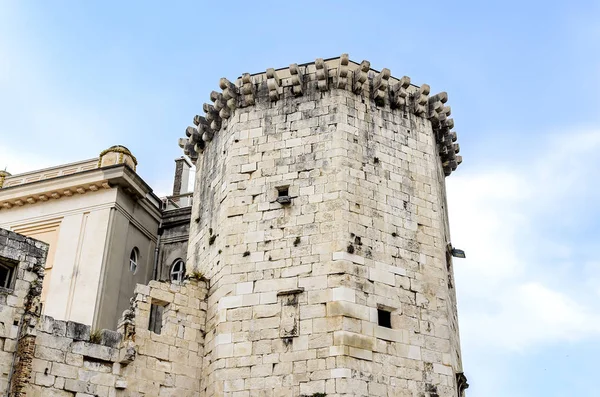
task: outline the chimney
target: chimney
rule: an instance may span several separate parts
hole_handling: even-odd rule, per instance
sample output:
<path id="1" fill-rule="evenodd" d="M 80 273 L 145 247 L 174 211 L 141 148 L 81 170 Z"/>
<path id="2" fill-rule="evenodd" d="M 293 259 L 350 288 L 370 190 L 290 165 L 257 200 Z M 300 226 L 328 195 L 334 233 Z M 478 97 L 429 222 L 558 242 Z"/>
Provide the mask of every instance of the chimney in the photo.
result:
<path id="1" fill-rule="evenodd" d="M 173 196 L 177 196 L 188 192 L 189 180 L 191 171 L 192 163 L 185 157 L 183 156 L 175 160 L 176 165 L 173 189 Z"/>

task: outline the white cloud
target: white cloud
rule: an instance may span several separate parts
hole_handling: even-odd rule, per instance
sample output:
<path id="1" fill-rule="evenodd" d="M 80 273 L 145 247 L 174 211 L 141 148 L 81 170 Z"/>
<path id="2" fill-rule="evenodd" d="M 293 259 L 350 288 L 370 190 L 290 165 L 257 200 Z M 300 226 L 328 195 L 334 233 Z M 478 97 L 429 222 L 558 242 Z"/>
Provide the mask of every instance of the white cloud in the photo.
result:
<path id="1" fill-rule="evenodd" d="M 600 337 L 600 307 L 594 305 L 600 292 L 600 264 L 592 258 L 581 258 L 586 253 L 581 247 L 600 237 L 600 229 L 584 237 L 567 233 L 569 227 L 581 220 L 598 219 L 600 211 L 595 208 L 600 192 L 595 181 L 600 163 L 597 154 L 600 149 L 600 131 L 584 131 L 561 136 L 551 135 L 545 144 L 532 148 L 530 160 L 522 164 L 503 164 L 491 169 L 461 174 L 461 170 L 448 179 L 449 205 L 454 246 L 466 249 L 468 259 L 455 261 L 462 343 L 466 352 L 484 349 L 497 352 L 506 349 L 515 352 L 523 352 L 538 346 Z"/>

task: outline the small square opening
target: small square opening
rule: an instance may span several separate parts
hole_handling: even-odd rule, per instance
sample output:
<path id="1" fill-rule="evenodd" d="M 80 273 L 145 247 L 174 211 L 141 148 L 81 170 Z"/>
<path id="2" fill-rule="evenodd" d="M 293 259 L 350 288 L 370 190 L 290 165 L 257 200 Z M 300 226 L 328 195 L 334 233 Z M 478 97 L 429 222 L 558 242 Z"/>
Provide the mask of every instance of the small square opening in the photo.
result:
<path id="1" fill-rule="evenodd" d="M 378 309 L 378 325 L 382 327 L 391 328 L 391 312 L 382 309 Z"/>
<path id="2" fill-rule="evenodd" d="M 277 188 L 278 192 L 278 197 L 282 197 L 289 196 L 289 186 L 283 186 Z"/>
<path id="3" fill-rule="evenodd" d="M 289 195 L 289 186 L 285 185 L 287 186 L 281 186 L 276 188 L 278 192 L 277 202 L 281 204 L 290 204 L 291 202 L 291 198 Z"/>

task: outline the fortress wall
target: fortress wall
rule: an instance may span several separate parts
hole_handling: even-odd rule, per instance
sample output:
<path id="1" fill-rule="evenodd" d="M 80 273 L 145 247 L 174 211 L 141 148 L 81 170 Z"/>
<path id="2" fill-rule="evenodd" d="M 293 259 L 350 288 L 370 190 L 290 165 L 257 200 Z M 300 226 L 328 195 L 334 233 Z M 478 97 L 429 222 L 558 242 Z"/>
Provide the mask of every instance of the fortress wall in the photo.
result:
<path id="1" fill-rule="evenodd" d="M 457 396 L 456 374 L 461 373 L 454 293 L 449 282 L 453 276 L 446 260 L 449 240 L 443 179 L 460 163 L 451 122 L 445 92 L 429 97 L 429 88 L 408 85 L 405 78 L 393 80 L 385 70 L 379 72 L 354 64 L 344 73 L 343 58 L 255 75 L 245 75 L 234 85 L 221 79 L 223 91 L 210 94 L 215 106 L 205 104 L 206 118 L 197 116 L 183 145 L 188 154 L 196 154 L 197 177 L 187 262 L 210 278 L 205 359 L 202 381 L 206 396 L 221 395 L 244 396 L 259 392 L 275 396 L 328 394 L 339 395 Z M 381 324 L 380 312 L 389 312 L 391 328 Z"/>

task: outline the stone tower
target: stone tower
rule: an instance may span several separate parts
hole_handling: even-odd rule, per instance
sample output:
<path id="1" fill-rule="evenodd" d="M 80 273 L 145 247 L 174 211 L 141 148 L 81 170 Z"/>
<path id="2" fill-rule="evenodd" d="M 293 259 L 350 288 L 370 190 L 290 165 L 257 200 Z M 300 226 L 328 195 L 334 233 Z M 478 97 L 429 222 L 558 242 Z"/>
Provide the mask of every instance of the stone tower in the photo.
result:
<path id="1" fill-rule="evenodd" d="M 197 166 L 188 255 L 188 271 L 209 279 L 209 289 L 201 396 L 385 396 L 462 397 L 466 382 L 462 371 L 444 179 L 461 163 L 446 93 L 431 95 L 429 85 L 413 86 L 408 77 L 393 78 L 389 69 L 373 70 L 367 60 L 357 64 L 344 56 L 260 73 L 243 75 L 233 83 L 221 78 L 219 91 L 210 93 L 211 104 L 203 104 L 204 116 L 197 116 L 180 144 Z"/>

